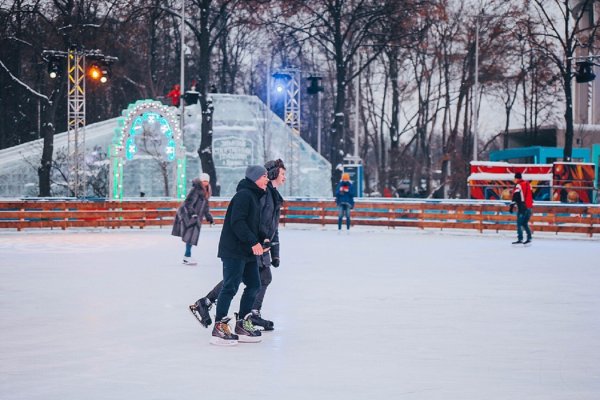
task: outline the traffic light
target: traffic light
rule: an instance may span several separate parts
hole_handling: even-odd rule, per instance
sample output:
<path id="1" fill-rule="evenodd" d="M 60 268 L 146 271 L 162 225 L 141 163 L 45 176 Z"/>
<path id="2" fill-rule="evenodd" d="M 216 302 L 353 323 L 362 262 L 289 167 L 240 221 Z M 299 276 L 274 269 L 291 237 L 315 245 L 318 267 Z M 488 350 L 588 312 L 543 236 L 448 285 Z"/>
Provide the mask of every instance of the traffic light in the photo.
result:
<path id="1" fill-rule="evenodd" d="M 49 61 L 48 62 L 48 66 L 47 68 L 49 76 L 51 79 L 55 79 L 58 75 L 60 70 L 59 66 L 56 60 L 51 60 Z"/>
<path id="2" fill-rule="evenodd" d="M 590 61 L 581 61 L 576 63 L 577 71 L 575 74 L 576 82 L 581 83 L 586 83 L 595 80 L 595 75 L 593 71 L 593 66 L 594 64 Z"/>

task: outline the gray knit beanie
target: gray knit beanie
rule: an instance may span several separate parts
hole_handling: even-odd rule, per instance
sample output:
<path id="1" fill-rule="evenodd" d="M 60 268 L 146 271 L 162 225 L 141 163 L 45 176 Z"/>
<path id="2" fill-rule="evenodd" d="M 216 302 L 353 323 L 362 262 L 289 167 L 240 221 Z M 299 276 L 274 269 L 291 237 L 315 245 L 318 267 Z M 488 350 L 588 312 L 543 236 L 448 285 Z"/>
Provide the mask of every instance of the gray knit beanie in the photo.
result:
<path id="1" fill-rule="evenodd" d="M 252 165 L 248 166 L 245 173 L 245 177 L 249 179 L 254 182 L 255 182 L 261 177 L 267 173 L 267 172 L 266 168 L 261 165 Z"/>

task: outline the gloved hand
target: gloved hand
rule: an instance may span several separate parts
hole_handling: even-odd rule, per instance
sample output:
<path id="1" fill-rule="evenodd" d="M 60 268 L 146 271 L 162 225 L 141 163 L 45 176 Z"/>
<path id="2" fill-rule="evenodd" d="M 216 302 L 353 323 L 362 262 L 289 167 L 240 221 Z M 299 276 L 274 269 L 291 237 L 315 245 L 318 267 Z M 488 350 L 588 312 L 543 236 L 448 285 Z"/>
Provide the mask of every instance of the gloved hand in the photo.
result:
<path id="1" fill-rule="evenodd" d="M 215 224 L 214 219 L 210 213 L 208 214 L 207 214 L 206 218 L 208 222 L 212 225 L 214 225 Z"/>
<path id="2" fill-rule="evenodd" d="M 514 212 L 514 208 L 515 204 L 513 203 L 511 203 L 509 207 L 509 212 L 512 213 Z"/>
<path id="3" fill-rule="evenodd" d="M 280 259 L 277 257 L 276 257 L 271 260 L 271 265 L 276 268 L 279 267 L 280 263 Z"/>

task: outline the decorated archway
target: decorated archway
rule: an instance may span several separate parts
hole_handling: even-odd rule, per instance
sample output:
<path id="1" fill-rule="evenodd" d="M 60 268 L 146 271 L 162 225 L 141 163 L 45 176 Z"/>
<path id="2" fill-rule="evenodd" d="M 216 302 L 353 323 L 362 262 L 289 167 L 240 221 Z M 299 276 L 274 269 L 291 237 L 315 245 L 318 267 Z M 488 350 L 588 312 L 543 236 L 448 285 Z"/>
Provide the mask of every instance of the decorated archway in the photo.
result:
<path id="1" fill-rule="evenodd" d="M 123 168 L 125 163 L 135 157 L 139 150 L 138 142 L 143 137 L 144 143 L 151 141 L 158 152 L 156 156 L 169 163 L 173 169 L 173 178 L 171 195 L 175 194 L 176 198 L 181 199 L 185 198 L 186 192 L 186 167 L 185 148 L 183 144 L 183 138 L 175 108 L 164 105 L 158 101 L 150 100 L 141 100 L 129 105 L 122 113 L 122 117 L 118 118 L 118 126 L 115 130 L 115 134 L 109 148 L 110 161 L 109 182 L 109 199 L 114 200 L 123 200 Z"/>

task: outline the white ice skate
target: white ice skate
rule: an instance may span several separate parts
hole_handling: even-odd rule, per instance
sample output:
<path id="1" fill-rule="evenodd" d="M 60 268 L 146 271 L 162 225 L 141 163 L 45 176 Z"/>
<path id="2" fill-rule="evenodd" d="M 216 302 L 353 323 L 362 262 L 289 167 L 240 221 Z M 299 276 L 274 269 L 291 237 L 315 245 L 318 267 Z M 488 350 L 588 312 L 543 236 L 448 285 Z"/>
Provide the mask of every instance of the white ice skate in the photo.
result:
<path id="1" fill-rule="evenodd" d="M 183 261 L 181 262 L 185 265 L 196 265 L 198 264 L 196 260 L 190 257 L 184 257 Z"/>

